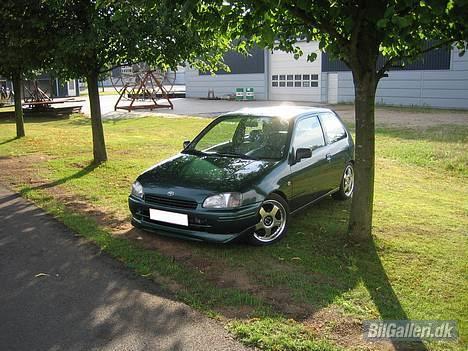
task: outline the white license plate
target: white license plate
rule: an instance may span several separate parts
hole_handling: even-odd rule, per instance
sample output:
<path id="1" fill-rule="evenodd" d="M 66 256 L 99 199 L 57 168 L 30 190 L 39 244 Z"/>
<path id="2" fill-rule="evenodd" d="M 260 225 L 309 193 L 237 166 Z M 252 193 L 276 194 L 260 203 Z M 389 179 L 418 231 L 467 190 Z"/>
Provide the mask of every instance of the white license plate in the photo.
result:
<path id="1" fill-rule="evenodd" d="M 154 209 L 149 209 L 150 213 L 150 219 L 152 220 L 164 222 L 174 224 L 186 226 L 188 226 L 188 215 L 184 214 Z"/>

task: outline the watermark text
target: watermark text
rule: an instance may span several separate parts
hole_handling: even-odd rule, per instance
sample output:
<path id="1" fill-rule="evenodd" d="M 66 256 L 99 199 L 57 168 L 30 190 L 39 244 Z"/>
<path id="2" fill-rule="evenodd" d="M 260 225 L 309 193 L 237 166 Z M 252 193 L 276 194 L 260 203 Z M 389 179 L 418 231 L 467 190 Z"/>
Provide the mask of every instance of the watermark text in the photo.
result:
<path id="1" fill-rule="evenodd" d="M 423 339 L 432 340 L 449 340 L 456 341 L 458 338 L 458 333 L 457 322 L 453 320 L 435 321 L 437 320 L 368 320 L 363 322 L 364 334 L 364 338 L 370 340 L 386 339 L 414 341 Z"/>

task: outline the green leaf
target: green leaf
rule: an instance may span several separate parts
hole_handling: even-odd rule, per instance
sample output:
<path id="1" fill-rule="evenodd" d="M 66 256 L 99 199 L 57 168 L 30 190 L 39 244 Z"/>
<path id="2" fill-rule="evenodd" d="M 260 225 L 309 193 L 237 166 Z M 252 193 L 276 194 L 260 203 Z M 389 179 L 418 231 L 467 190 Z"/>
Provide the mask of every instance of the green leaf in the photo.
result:
<path id="1" fill-rule="evenodd" d="M 389 19 L 384 18 L 379 20 L 378 20 L 376 24 L 379 29 L 383 29 L 387 26 L 389 21 L 387 20 Z"/>

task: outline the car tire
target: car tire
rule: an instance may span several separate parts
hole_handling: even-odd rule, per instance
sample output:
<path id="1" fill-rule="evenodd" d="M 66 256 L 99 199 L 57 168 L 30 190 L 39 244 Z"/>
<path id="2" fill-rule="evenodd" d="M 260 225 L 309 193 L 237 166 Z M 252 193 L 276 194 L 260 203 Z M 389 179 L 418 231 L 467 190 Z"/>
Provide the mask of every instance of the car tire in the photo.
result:
<path id="1" fill-rule="evenodd" d="M 340 184 L 340 187 L 338 191 L 332 194 L 332 196 L 334 199 L 343 201 L 351 198 L 353 194 L 354 188 L 354 168 L 352 162 L 348 162 L 345 167 L 343 173 Z"/>
<path id="2" fill-rule="evenodd" d="M 288 229 L 289 219 L 290 216 L 288 203 L 282 196 L 275 194 L 270 194 L 263 202 L 259 210 L 259 221 L 255 227 L 254 231 L 248 236 L 248 242 L 253 245 L 262 246 L 270 245 L 282 239 L 286 234 Z"/>

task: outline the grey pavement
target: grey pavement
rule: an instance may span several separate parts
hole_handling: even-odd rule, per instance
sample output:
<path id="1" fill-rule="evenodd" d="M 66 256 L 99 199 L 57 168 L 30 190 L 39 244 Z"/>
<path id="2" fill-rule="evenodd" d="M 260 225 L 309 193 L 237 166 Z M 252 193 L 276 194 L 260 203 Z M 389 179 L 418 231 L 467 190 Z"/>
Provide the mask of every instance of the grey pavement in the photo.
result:
<path id="1" fill-rule="evenodd" d="M 123 110 L 114 111 L 114 105 L 118 98 L 116 95 L 105 95 L 100 97 L 102 115 L 104 119 L 129 118 L 161 114 L 168 115 L 185 115 L 207 117 L 212 117 L 217 116 L 223 113 L 234 111 L 246 107 L 263 107 L 281 105 L 308 105 L 321 106 L 321 104 L 314 103 L 298 102 L 264 101 L 242 101 L 220 100 L 207 100 L 192 98 L 177 98 L 171 99 L 174 106 L 174 110 L 165 108 L 151 111 L 147 110 L 138 110 L 130 112 Z M 90 112 L 88 100 L 83 103 L 82 112 L 89 115 Z"/>
<path id="2" fill-rule="evenodd" d="M 120 263 L 100 252 L 98 248 L 81 239 L 63 225 L 26 200 L 0 186 L 0 350 L 171 350 L 246 350 L 243 346 L 232 339 L 222 325 L 204 316 L 181 303 L 171 300 L 155 283 L 135 275 Z"/>

